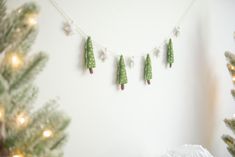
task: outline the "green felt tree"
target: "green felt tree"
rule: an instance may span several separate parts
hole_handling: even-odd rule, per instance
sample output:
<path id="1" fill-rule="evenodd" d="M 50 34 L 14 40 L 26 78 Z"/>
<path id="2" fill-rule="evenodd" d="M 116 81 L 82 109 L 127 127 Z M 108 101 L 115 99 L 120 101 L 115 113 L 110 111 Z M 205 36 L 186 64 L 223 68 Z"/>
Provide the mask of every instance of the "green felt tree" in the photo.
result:
<path id="1" fill-rule="evenodd" d="M 150 81 L 152 78 L 152 72 L 151 59 L 149 54 L 147 54 L 147 56 L 145 60 L 144 72 L 144 76 L 145 82 L 146 80 L 149 85 L 150 85 Z"/>
<path id="2" fill-rule="evenodd" d="M 121 89 L 124 90 L 124 85 L 128 83 L 128 81 L 126 71 L 124 59 L 123 55 L 121 55 L 119 60 L 117 74 L 117 82 L 120 86 L 121 84 Z"/>
<path id="3" fill-rule="evenodd" d="M 227 66 L 228 69 L 233 79 L 232 78 L 234 85 L 235 83 L 235 55 L 229 52 L 226 52 L 225 55 L 228 61 Z M 223 141 L 227 144 L 227 149 L 232 156 L 235 157 L 235 141 L 234 137 L 233 137 L 229 135 L 223 135 L 222 137 Z M 235 132 L 235 118 L 226 118 L 224 121 L 227 127 L 231 129 L 234 134 Z M 235 97 L 235 90 L 233 89 L 232 88 L 231 93 L 233 97 L 234 99 Z"/>
<path id="4" fill-rule="evenodd" d="M 167 63 L 168 63 L 171 68 L 172 66 L 172 65 L 174 62 L 174 55 L 173 48 L 172 39 L 169 39 L 169 41 L 167 45 Z"/>
<path id="5" fill-rule="evenodd" d="M 88 37 L 86 42 L 85 45 L 85 63 L 86 69 L 87 67 L 92 75 L 93 72 L 93 68 L 97 67 L 96 66 L 95 59 L 93 51 L 93 47 L 91 37 Z"/>

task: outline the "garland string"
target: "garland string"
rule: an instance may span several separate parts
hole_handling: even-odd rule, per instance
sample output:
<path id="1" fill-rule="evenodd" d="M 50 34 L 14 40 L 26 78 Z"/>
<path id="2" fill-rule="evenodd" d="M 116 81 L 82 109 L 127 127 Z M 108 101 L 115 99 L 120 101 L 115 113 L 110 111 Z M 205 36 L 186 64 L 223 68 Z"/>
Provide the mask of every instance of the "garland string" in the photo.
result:
<path id="1" fill-rule="evenodd" d="M 75 32 L 81 35 L 82 37 L 87 38 L 89 35 L 80 28 L 70 16 L 66 13 L 64 9 L 62 9 L 56 0 L 49 0 L 52 5 L 61 15 L 67 23 L 73 26 Z M 192 0 L 188 6 L 185 10 L 182 15 L 176 23 L 176 24 L 173 30 L 172 29 L 166 39 L 162 41 L 158 46 L 153 48 L 152 50 L 148 51 L 149 52 L 153 53 L 157 50 L 160 51 L 167 43 L 167 39 L 175 37 L 174 31 L 176 30 L 174 29 L 178 29 L 178 28 L 183 21 L 186 16 L 197 0 Z M 103 50 L 108 51 L 106 52 L 110 55 L 108 56 L 113 56 L 115 57 L 120 56 L 120 52 L 118 53 L 117 53 L 111 49 L 104 46 L 97 41 L 93 39 L 93 44 L 97 47 L 101 48 Z M 129 54 L 124 56 L 135 57 L 141 57 L 146 55 L 142 55 L 136 56 L 138 55 Z"/>

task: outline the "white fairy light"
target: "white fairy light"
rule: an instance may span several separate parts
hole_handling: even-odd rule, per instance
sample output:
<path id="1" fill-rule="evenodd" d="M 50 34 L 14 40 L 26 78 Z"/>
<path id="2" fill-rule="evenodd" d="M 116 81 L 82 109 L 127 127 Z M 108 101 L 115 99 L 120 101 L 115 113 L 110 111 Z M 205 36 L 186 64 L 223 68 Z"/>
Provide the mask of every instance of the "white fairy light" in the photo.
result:
<path id="1" fill-rule="evenodd" d="M 232 81 L 235 82 L 235 76 L 232 76 Z"/>
<path id="2" fill-rule="evenodd" d="M 3 121 L 4 117 L 4 108 L 0 106 L 0 121 Z"/>
<path id="3" fill-rule="evenodd" d="M 18 127 L 26 126 L 28 124 L 29 120 L 29 118 L 27 114 L 25 113 L 20 113 L 18 116 L 17 114 L 16 121 Z"/>
<path id="4" fill-rule="evenodd" d="M 26 22 L 28 25 L 29 26 L 34 26 L 39 22 L 37 20 L 38 14 L 34 13 L 30 14 L 27 16 Z"/>
<path id="5" fill-rule="evenodd" d="M 25 157 L 21 154 L 13 154 L 12 157 Z"/>
<path id="6" fill-rule="evenodd" d="M 13 152 L 11 156 L 12 157 L 24 157 L 24 153 L 23 155 L 22 151 L 18 150 L 17 150 L 13 151 Z"/>
<path id="7" fill-rule="evenodd" d="M 47 129 L 43 131 L 43 137 L 46 138 L 50 138 L 53 134 L 53 132 L 51 130 Z"/>
<path id="8" fill-rule="evenodd" d="M 23 66 L 24 62 L 24 60 L 23 56 L 16 52 L 11 52 L 7 54 L 6 59 L 8 60 L 6 60 L 9 65 L 14 69 L 18 69 Z"/>

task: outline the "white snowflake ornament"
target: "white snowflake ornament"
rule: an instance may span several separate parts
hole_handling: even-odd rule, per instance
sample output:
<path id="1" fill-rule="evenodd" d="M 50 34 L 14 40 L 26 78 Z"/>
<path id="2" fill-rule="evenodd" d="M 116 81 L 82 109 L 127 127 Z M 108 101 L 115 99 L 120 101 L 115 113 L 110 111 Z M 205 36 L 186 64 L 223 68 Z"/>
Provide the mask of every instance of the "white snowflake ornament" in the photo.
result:
<path id="1" fill-rule="evenodd" d="M 105 62 L 106 61 L 108 57 L 107 48 L 105 48 L 105 49 L 100 51 L 99 57 L 102 62 Z"/>
<path id="2" fill-rule="evenodd" d="M 178 37 L 180 34 L 180 27 L 178 26 L 174 28 L 173 33 L 175 37 Z"/>
<path id="3" fill-rule="evenodd" d="M 160 55 L 160 51 L 161 53 L 160 47 L 156 48 L 154 50 L 154 55 L 158 58 Z"/>
<path id="4" fill-rule="evenodd" d="M 135 64 L 135 60 L 134 56 L 130 57 L 129 56 L 128 63 L 129 68 L 133 68 Z"/>
<path id="5" fill-rule="evenodd" d="M 73 23 L 71 22 L 64 22 L 63 25 L 63 29 L 64 33 L 68 36 L 74 34 L 74 32 Z"/>

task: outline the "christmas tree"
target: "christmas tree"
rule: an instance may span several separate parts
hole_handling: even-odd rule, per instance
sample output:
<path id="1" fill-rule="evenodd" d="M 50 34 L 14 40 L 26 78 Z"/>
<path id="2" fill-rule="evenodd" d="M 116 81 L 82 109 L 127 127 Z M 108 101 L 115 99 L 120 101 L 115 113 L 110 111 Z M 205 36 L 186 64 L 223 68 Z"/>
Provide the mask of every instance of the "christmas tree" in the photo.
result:
<path id="1" fill-rule="evenodd" d="M 150 83 L 151 78 L 152 80 L 152 69 L 150 56 L 148 53 L 145 61 L 144 72 L 144 76 L 145 82 L 146 80 L 149 85 Z"/>
<path id="2" fill-rule="evenodd" d="M 171 68 L 172 66 L 172 65 L 174 62 L 174 57 L 173 48 L 172 39 L 169 39 L 169 41 L 167 45 L 167 63 L 168 63 Z"/>
<path id="3" fill-rule="evenodd" d="M 64 132 L 69 123 L 69 118 L 57 109 L 57 102 L 53 100 L 47 102 L 43 107 L 36 110 L 33 106 L 38 94 L 38 88 L 33 83 L 36 76 L 43 68 L 48 59 L 47 55 L 41 52 L 29 55 L 31 45 L 32 45 L 37 35 L 37 17 L 39 13 L 38 7 L 33 3 L 27 3 L 8 14 L 6 14 L 5 0 L 0 0 L 0 82 L 0 157 L 59 157 L 63 156 L 63 152 L 61 148 L 67 137 L 66 133 Z"/>
<path id="4" fill-rule="evenodd" d="M 124 85 L 128 83 L 126 71 L 124 59 L 124 58 L 121 54 L 118 65 L 117 77 L 117 81 L 120 86 L 121 84 L 121 89 L 124 90 Z"/>
<path id="5" fill-rule="evenodd" d="M 229 52 L 226 52 L 225 55 L 228 61 L 227 66 L 228 69 L 232 77 L 232 80 L 234 84 L 235 82 L 235 55 Z M 227 145 L 227 149 L 233 157 L 235 157 L 235 140 L 232 136 L 228 135 L 223 135 L 222 138 Z M 235 118 L 226 118 L 224 121 L 227 127 L 231 129 L 233 132 L 234 134 L 235 132 Z M 233 88 L 231 91 L 232 96 L 235 98 L 235 91 Z"/>
<path id="6" fill-rule="evenodd" d="M 85 61 L 86 69 L 87 67 L 92 75 L 93 72 L 93 68 L 97 67 L 96 66 L 95 59 L 93 51 L 93 47 L 91 37 L 88 37 L 86 42 L 85 45 Z"/>

